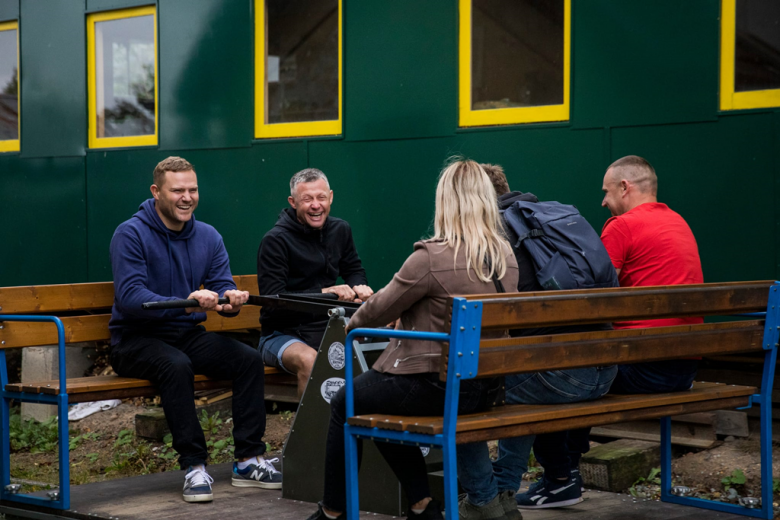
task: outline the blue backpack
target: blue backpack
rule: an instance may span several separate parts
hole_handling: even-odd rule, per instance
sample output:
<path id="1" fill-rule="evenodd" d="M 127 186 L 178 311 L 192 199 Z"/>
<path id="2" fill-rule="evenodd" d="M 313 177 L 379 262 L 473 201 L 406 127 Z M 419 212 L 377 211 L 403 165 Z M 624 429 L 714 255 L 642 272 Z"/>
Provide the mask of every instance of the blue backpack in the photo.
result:
<path id="1" fill-rule="evenodd" d="M 558 202 L 533 202 L 517 201 L 502 212 L 515 253 L 522 247 L 529 253 L 535 265 L 537 281 L 547 290 L 598 288 L 619 286 L 617 275 L 609 256 L 598 234 L 574 206 L 562 204 Z"/>

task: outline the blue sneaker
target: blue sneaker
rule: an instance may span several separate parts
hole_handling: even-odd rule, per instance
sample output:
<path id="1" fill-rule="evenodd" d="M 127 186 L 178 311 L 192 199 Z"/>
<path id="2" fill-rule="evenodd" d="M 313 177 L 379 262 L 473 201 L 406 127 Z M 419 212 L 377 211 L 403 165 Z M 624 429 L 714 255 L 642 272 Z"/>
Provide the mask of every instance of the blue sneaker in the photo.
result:
<path id="1" fill-rule="evenodd" d="M 258 455 L 244 470 L 238 468 L 238 464 L 234 462 L 232 478 L 232 485 L 238 487 L 259 487 L 265 489 L 281 489 L 282 485 L 282 473 L 276 470 L 273 463 L 279 461 L 278 457 L 270 460 Z"/>
<path id="2" fill-rule="evenodd" d="M 188 473 L 185 476 L 185 481 L 183 491 L 183 498 L 185 502 L 209 502 L 213 500 L 213 497 L 211 485 L 214 481 L 203 468 L 197 466 L 194 470 L 191 466 Z"/>
<path id="3" fill-rule="evenodd" d="M 573 505 L 583 501 L 582 495 L 578 481 L 571 476 L 568 480 L 563 482 L 549 480 L 545 477 L 543 477 L 540 485 L 531 487 L 528 492 L 516 495 L 515 499 L 520 509 L 534 509 L 563 507 Z"/>

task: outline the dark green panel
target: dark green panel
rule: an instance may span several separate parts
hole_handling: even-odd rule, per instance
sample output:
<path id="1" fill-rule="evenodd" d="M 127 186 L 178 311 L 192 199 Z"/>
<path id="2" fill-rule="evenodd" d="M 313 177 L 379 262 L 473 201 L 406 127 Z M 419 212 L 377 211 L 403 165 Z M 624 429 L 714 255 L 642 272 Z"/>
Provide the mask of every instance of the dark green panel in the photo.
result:
<path id="1" fill-rule="evenodd" d="M 19 15 L 19 0 L 0 0 L 0 22 L 18 19 Z"/>
<path id="2" fill-rule="evenodd" d="M 572 123 L 577 127 L 614 126 L 714 120 L 718 106 L 719 72 L 719 0 L 658 0 L 651 2 L 616 2 L 612 0 L 589 0 L 585 2 L 573 2 L 572 105 Z"/>
<path id="3" fill-rule="evenodd" d="M 572 130 L 566 127 L 537 129 L 526 128 L 509 131 L 459 133 L 455 151 L 480 162 L 499 164 L 504 168 L 511 189 L 533 193 L 543 200 L 555 200 L 568 204 L 574 204 L 596 229 L 600 230 L 599 214 L 601 198 L 600 192 L 603 163 L 602 130 Z"/>
<path id="4" fill-rule="evenodd" d="M 160 148 L 166 150 L 250 146 L 253 134 L 253 83 L 251 2 L 244 0 L 167 0 L 159 5 L 159 116 Z"/>
<path id="5" fill-rule="evenodd" d="M 87 137 L 86 119 L 86 52 L 84 0 L 37 0 L 23 2 L 21 6 L 20 37 L 21 63 L 21 149 L 22 157 L 84 156 Z"/>
<path id="6" fill-rule="evenodd" d="M 0 205 L 3 224 L 0 233 L 3 253 L 0 257 L 0 286 L 42 284 L 75 283 L 87 281 L 84 158 L 23 159 L 18 156 L 0 155 Z"/>
<path id="7" fill-rule="evenodd" d="M 613 130 L 612 158 L 616 159 L 629 154 L 639 155 L 649 160 L 656 170 L 659 180 L 659 201 L 667 204 L 688 222 L 698 242 L 705 282 L 769 279 L 777 275 L 775 258 L 778 245 L 772 238 L 776 214 L 772 185 L 777 151 L 773 151 L 773 134 L 771 113 L 724 117 L 715 123 L 707 123 L 622 129 Z M 603 209 L 603 221 L 609 216 Z"/>
<path id="8" fill-rule="evenodd" d="M 350 0 L 344 2 L 345 17 L 344 30 L 344 113 L 345 121 L 344 132 L 347 139 L 356 140 L 442 136 L 451 135 L 457 126 L 457 90 L 458 86 L 457 63 L 458 52 L 457 29 L 457 2 L 439 2 L 412 0 L 381 1 Z"/>
<path id="9" fill-rule="evenodd" d="M 153 5 L 157 3 L 156 0 L 87 0 L 86 8 L 87 12 L 96 12 L 107 11 L 125 8 L 149 5 Z"/>
<path id="10" fill-rule="evenodd" d="M 110 241 L 116 227 L 135 213 L 142 202 L 151 196 L 149 189 L 155 164 L 169 155 L 179 155 L 190 161 L 198 174 L 200 197 L 196 218 L 212 225 L 222 234 L 231 259 L 231 269 L 234 274 L 254 274 L 256 270 L 256 254 L 260 240 L 266 231 L 272 227 L 289 193 L 289 180 L 292 174 L 306 166 L 305 142 L 286 142 L 255 146 L 251 148 L 224 150 L 190 150 L 166 152 L 152 150 L 118 151 L 87 154 L 87 166 L 89 195 L 89 235 L 90 281 L 112 280 L 108 253 Z"/>

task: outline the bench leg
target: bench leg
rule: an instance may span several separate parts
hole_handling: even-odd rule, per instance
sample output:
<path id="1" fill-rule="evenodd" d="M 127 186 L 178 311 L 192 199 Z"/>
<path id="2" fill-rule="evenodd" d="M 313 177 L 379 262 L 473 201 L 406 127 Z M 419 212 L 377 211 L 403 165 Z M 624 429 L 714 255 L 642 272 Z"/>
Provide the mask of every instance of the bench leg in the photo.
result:
<path id="1" fill-rule="evenodd" d="M 672 485 L 671 454 L 671 417 L 667 416 L 660 419 L 660 457 L 661 471 L 660 475 L 661 481 L 661 499 L 665 501 L 669 498 Z"/>
<path id="2" fill-rule="evenodd" d="M 454 436 L 451 436 L 445 440 L 442 447 L 443 457 L 444 491 L 445 493 L 445 514 L 446 518 L 459 518 L 458 505 L 458 490 L 457 467 L 457 459 L 456 446 Z"/>
<path id="3" fill-rule="evenodd" d="M 349 424 L 345 424 L 344 430 L 345 452 L 345 467 L 346 489 L 346 520 L 357 520 L 359 517 L 359 500 L 357 448 L 357 438 L 351 433 Z"/>
<path id="4" fill-rule="evenodd" d="M 0 447 L 1 452 L 0 457 L 0 499 L 4 499 L 6 486 L 10 484 L 10 411 L 9 402 L 3 394 L 0 406 L 0 423 L 2 430 L 2 443 Z M 8 383 L 6 359 L 6 355 L 4 350 L 0 350 L 0 391 L 4 392 L 5 388 Z"/>

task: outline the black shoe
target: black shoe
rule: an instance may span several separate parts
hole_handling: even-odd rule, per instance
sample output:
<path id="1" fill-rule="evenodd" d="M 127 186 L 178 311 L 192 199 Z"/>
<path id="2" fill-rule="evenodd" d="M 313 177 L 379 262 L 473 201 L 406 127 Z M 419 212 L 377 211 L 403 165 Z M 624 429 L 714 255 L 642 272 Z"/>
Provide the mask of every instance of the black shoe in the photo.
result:
<path id="1" fill-rule="evenodd" d="M 587 490 L 584 486 L 583 480 L 580 472 L 579 468 L 572 468 L 570 474 L 571 472 L 571 477 L 575 479 L 580 487 L 581 493 L 585 493 Z"/>
<path id="2" fill-rule="evenodd" d="M 330 520 L 325 514 L 323 509 L 321 501 L 318 505 L 318 510 L 306 520 Z M 345 520 L 346 518 L 345 513 L 343 513 L 336 518 L 339 520 Z"/>
<path id="3" fill-rule="evenodd" d="M 443 520 L 442 509 L 441 504 L 436 500 L 431 500 L 427 505 L 424 511 L 420 514 L 416 514 L 410 510 L 407 519 L 410 520 Z"/>
<path id="4" fill-rule="evenodd" d="M 583 501 L 579 483 L 572 477 L 564 481 L 550 480 L 545 477 L 543 477 L 541 486 L 535 488 L 525 493 L 516 495 L 515 499 L 520 509 L 535 509 L 561 507 L 570 506 Z"/>

